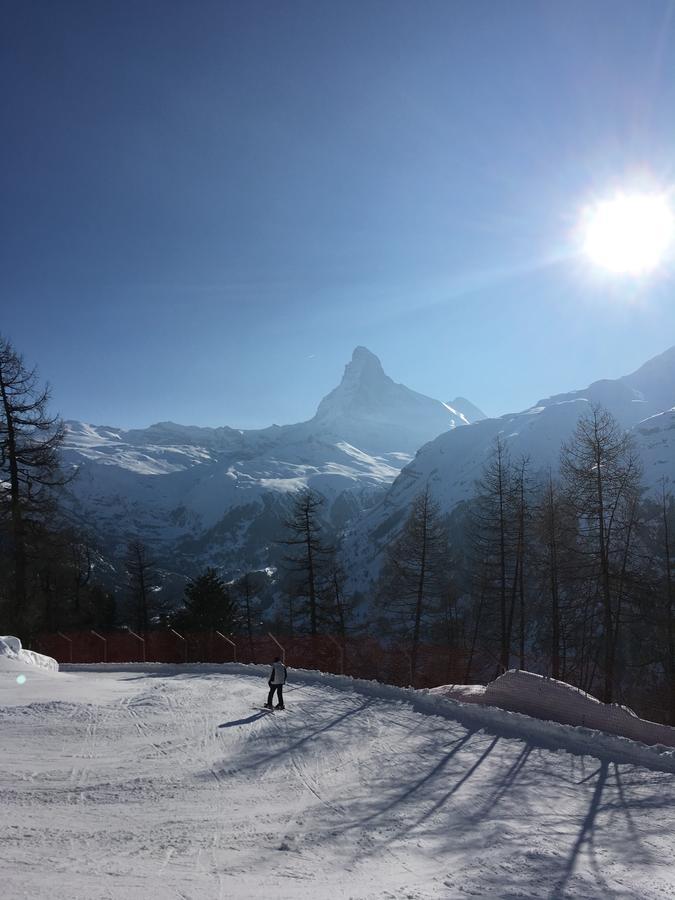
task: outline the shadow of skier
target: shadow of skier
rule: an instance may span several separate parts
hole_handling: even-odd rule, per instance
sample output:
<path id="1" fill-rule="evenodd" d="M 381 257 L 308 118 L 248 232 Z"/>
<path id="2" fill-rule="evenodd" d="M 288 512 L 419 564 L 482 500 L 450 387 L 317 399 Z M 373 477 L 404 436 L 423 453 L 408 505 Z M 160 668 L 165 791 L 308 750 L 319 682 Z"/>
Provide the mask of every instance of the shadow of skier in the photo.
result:
<path id="1" fill-rule="evenodd" d="M 242 719 L 233 720 L 229 722 L 223 723 L 218 726 L 219 729 L 228 728 L 251 723 L 267 715 L 268 713 L 261 710 L 261 711 Z"/>

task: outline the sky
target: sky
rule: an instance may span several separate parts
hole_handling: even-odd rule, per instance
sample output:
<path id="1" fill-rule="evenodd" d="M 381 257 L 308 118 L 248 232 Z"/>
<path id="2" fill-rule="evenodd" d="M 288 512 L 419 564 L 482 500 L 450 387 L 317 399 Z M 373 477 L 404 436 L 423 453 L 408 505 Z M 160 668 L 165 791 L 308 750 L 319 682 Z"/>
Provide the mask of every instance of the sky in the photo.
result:
<path id="1" fill-rule="evenodd" d="M 168 419 L 186 424 L 255 427 L 309 419 L 322 396 L 337 384 L 356 344 L 374 351 L 394 380 L 444 401 L 462 394 L 493 416 L 527 407 L 540 398 L 627 373 L 675 343 L 674 263 L 642 279 L 611 276 L 595 269 L 578 250 L 578 222 L 587 204 L 625 186 L 669 190 L 675 185 L 675 6 L 670 0 L 512 1 L 288 0 L 134 0 L 42 0 L 0 0 L 0 329 L 52 385 L 53 407 L 66 418 L 132 428 Z"/>

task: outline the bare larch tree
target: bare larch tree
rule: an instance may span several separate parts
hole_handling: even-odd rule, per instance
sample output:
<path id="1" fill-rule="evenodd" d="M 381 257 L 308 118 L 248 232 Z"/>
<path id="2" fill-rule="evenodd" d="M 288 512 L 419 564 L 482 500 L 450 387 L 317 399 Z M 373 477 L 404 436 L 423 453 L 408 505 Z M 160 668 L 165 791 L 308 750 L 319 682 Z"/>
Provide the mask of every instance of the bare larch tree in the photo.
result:
<path id="1" fill-rule="evenodd" d="M 597 585 L 601 605 L 603 702 L 611 702 L 614 697 L 614 673 L 618 618 L 619 580 L 623 569 L 627 543 L 631 540 L 634 522 L 632 510 L 640 490 L 641 468 L 630 437 L 607 410 L 594 405 L 579 421 L 571 440 L 564 444 L 561 453 L 561 474 L 569 500 L 575 509 L 580 528 L 580 550 L 586 567 Z"/>
<path id="2" fill-rule="evenodd" d="M 34 528 L 43 523 L 53 504 L 55 489 L 68 481 L 59 467 L 59 450 L 64 438 L 64 425 L 59 417 L 48 413 L 50 394 L 49 385 L 41 386 L 35 369 L 29 369 L 8 339 L 0 337 L 0 512 L 1 522 L 7 533 L 12 572 L 12 600 L 10 611 L 13 626 L 20 632 L 27 626 L 27 586 L 30 536 Z"/>
<path id="3" fill-rule="evenodd" d="M 319 591 L 321 570 L 330 551 L 329 546 L 324 542 L 320 517 L 320 510 L 323 504 L 323 497 L 310 489 L 304 489 L 296 495 L 289 515 L 283 523 L 288 536 L 278 542 L 290 549 L 284 559 L 289 571 L 296 577 L 291 588 L 306 598 L 310 632 L 311 636 L 316 636 L 318 631 L 319 607 L 320 596 Z"/>

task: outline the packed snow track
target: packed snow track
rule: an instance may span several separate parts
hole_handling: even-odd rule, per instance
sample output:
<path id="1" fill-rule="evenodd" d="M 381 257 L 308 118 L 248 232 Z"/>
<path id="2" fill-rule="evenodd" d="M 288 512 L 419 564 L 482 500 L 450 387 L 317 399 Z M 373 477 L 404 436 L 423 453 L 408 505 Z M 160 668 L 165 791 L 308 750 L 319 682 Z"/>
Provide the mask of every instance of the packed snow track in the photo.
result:
<path id="1" fill-rule="evenodd" d="M 250 667 L 91 666 L 58 674 L 37 672 L 20 685 L 10 671 L 0 671 L 0 878 L 3 898 L 150 900 L 232 898 L 565 898 L 671 898 L 675 896 L 675 779 L 671 771 L 628 762 L 621 754 L 587 755 L 553 748 L 545 742 L 447 712 L 434 716 L 392 689 L 383 696 L 313 675 L 291 673 L 285 713 L 268 714 L 253 707 L 264 700 L 267 688 L 263 670 Z"/>

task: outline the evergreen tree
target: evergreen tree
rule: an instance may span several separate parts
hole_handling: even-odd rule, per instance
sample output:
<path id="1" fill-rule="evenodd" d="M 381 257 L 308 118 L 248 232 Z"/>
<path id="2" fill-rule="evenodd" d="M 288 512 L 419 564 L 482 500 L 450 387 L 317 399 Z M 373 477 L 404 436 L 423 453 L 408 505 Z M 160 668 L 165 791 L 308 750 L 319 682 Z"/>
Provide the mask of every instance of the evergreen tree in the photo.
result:
<path id="1" fill-rule="evenodd" d="M 219 631 L 229 635 L 240 623 L 240 612 L 233 593 L 214 568 L 209 568 L 185 587 L 184 609 L 179 615 L 180 624 L 187 629 L 198 631 Z"/>

